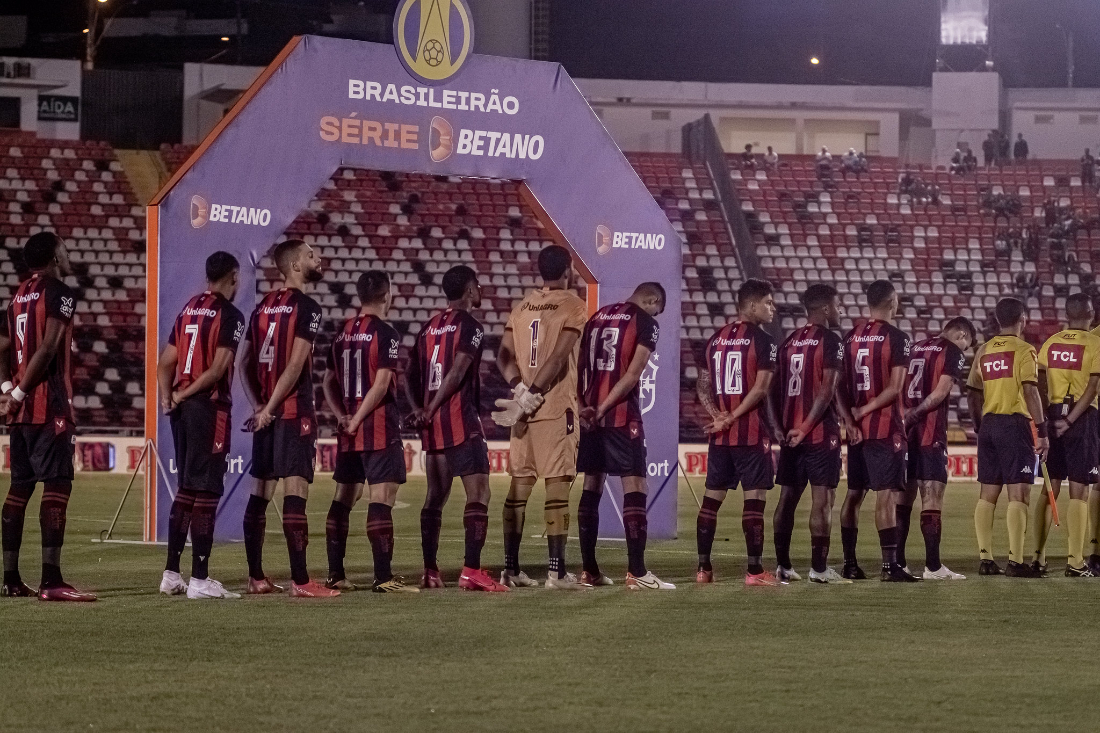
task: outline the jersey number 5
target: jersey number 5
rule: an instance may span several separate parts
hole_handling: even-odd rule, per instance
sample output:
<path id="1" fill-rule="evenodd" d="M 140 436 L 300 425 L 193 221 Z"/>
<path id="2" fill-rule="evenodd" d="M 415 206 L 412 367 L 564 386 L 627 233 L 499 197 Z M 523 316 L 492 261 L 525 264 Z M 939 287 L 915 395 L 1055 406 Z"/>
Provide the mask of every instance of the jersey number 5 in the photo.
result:
<path id="1" fill-rule="evenodd" d="M 857 391 L 871 391 L 871 375 L 869 366 L 863 362 L 870 356 L 870 349 L 858 349 L 855 364 L 858 380 L 856 385 Z"/>

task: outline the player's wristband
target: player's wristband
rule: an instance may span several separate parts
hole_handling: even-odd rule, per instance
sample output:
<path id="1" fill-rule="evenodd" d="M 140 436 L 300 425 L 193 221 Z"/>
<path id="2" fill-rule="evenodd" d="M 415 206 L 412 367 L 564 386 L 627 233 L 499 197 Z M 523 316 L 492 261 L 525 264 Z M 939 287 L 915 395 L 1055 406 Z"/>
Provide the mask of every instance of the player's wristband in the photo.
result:
<path id="1" fill-rule="evenodd" d="M 14 385 L 12 381 L 8 380 L 3 382 L 0 386 L 0 393 L 6 394 L 12 390 Z"/>
<path id="2" fill-rule="evenodd" d="M 20 387 L 16 386 L 12 390 L 10 394 L 13 400 L 17 402 L 21 402 L 26 398 L 26 394 Z"/>
<path id="3" fill-rule="evenodd" d="M 543 393 L 542 388 L 536 386 L 532 384 L 528 389 L 528 392 L 535 395 L 542 395 Z"/>
<path id="4" fill-rule="evenodd" d="M 518 376 L 510 380 L 508 384 L 509 388 L 514 390 L 517 385 L 521 382 L 521 377 Z"/>
<path id="5" fill-rule="evenodd" d="M 1036 424 L 1036 429 L 1037 435 L 1040 439 L 1044 439 L 1048 438 L 1048 429 L 1046 421 Z"/>

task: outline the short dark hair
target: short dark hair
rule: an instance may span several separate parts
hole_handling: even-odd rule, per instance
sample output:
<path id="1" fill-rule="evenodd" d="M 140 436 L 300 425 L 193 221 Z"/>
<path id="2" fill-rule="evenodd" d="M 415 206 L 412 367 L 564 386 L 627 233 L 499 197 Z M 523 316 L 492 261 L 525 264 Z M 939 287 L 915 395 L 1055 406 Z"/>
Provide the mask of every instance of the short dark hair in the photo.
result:
<path id="1" fill-rule="evenodd" d="M 546 281 L 555 281 L 561 279 L 572 265 L 572 257 L 566 248 L 559 245 L 550 245 L 541 250 L 538 257 L 538 267 L 541 277 Z"/>
<path id="2" fill-rule="evenodd" d="M 831 285 L 824 283 L 816 283 L 809 286 L 803 294 L 801 300 L 803 305 L 807 312 L 829 305 L 838 294 L 837 289 Z"/>
<path id="3" fill-rule="evenodd" d="M 998 301 L 995 310 L 995 317 L 1000 328 L 1007 328 L 1015 325 L 1019 323 L 1025 312 L 1025 305 L 1020 299 L 1012 297 L 1006 297 Z"/>
<path id="4" fill-rule="evenodd" d="M 356 288 L 360 302 L 365 305 L 383 302 L 390 289 L 390 279 L 388 274 L 381 270 L 369 270 L 360 275 L 357 281 Z"/>
<path id="5" fill-rule="evenodd" d="M 235 271 L 239 271 L 240 267 L 239 262 L 236 257 L 227 252 L 221 251 L 217 251 L 209 256 L 206 261 L 205 268 L 207 281 L 211 283 L 215 283 L 220 281 Z"/>
<path id="6" fill-rule="evenodd" d="M 738 307 L 751 302 L 759 301 L 774 292 L 773 286 L 768 281 L 751 278 L 744 281 L 738 291 L 737 300 Z"/>
<path id="7" fill-rule="evenodd" d="M 284 275 L 286 275 L 300 248 L 306 244 L 303 240 L 297 239 L 289 239 L 276 245 L 272 253 L 272 257 L 278 270 Z"/>
<path id="8" fill-rule="evenodd" d="M 977 332 L 975 327 L 971 321 L 967 318 L 962 316 L 958 316 L 947 321 L 943 328 L 944 332 L 955 330 L 963 331 L 968 334 L 972 342 L 976 340 L 977 336 Z"/>
<path id="9" fill-rule="evenodd" d="M 662 305 L 667 304 L 666 292 L 664 288 L 660 283 L 652 281 L 648 281 L 640 284 L 635 288 L 634 294 L 646 297 L 657 297 Z"/>
<path id="10" fill-rule="evenodd" d="M 1074 320 L 1078 320 L 1089 316 L 1093 307 L 1091 299 L 1085 292 L 1077 292 L 1068 296 L 1066 302 L 1066 313 L 1068 318 Z"/>
<path id="11" fill-rule="evenodd" d="M 458 265 L 448 270 L 444 275 L 442 279 L 442 288 L 446 297 L 452 301 L 461 299 L 470 283 L 477 283 L 477 275 L 475 271 L 469 267 L 464 265 Z"/>
<path id="12" fill-rule="evenodd" d="M 61 243 L 60 237 L 52 231 L 43 231 L 30 236 L 25 243 L 23 250 L 24 262 L 28 269 L 35 270 L 47 267 L 56 255 L 57 248 Z"/>
<path id="13" fill-rule="evenodd" d="M 868 305 L 873 308 L 883 307 L 890 298 L 896 291 L 894 285 L 888 280 L 878 280 L 871 283 L 868 287 L 866 293 Z"/>

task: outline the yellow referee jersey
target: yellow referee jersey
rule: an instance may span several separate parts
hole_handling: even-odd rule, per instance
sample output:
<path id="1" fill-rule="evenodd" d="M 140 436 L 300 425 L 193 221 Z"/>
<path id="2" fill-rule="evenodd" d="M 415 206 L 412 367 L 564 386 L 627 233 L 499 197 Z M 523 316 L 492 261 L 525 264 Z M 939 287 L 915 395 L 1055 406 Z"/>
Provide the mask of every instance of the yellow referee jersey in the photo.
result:
<path id="1" fill-rule="evenodd" d="M 1041 347 L 1038 357 L 1039 367 L 1046 370 L 1048 399 L 1051 404 L 1062 404 L 1068 401 L 1075 402 L 1081 399 L 1091 376 L 1100 374 L 1100 336 L 1078 329 L 1066 329 L 1051 336 Z M 1093 398 L 1092 405 L 1097 406 L 1097 399 Z"/>
<path id="2" fill-rule="evenodd" d="M 967 383 L 969 388 L 983 391 L 983 414 L 1016 414 L 1029 415 L 1023 393 L 1023 385 L 1027 383 L 1037 384 L 1036 350 L 1026 342 L 1015 336 L 996 336 L 982 345 L 975 356 Z"/>

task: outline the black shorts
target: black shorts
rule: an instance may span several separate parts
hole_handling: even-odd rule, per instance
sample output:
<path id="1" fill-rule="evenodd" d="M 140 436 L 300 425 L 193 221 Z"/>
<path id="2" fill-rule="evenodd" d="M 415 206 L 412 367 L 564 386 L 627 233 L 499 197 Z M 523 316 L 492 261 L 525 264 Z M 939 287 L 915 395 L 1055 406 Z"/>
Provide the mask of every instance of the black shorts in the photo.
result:
<path id="1" fill-rule="evenodd" d="M 906 483 L 906 455 L 907 443 L 900 435 L 895 438 L 865 440 L 848 448 L 847 473 L 849 488 L 857 491 L 904 490 Z"/>
<path id="2" fill-rule="evenodd" d="M 803 490 L 808 485 L 835 489 L 839 483 L 842 461 L 839 440 L 836 440 L 835 447 L 831 447 L 831 443 L 824 443 L 813 445 L 803 443 L 794 448 L 780 446 L 776 482 L 782 487 L 791 487 Z"/>
<path id="3" fill-rule="evenodd" d="M 1050 448 L 1047 460 L 1048 473 L 1051 479 L 1068 480 L 1082 484 L 1090 484 L 1098 482 L 1098 463 L 1100 463 L 1100 435 L 1098 435 L 1098 424 L 1097 410 L 1091 407 L 1060 437 L 1055 437 L 1052 430 L 1050 434 Z"/>
<path id="4" fill-rule="evenodd" d="M 769 489 L 774 486 L 774 465 L 770 447 L 760 446 L 718 446 L 711 444 L 708 454 L 706 488 L 717 490 L 737 489 L 739 483 L 743 491 Z"/>
<path id="5" fill-rule="evenodd" d="M 226 406 L 217 404 L 205 397 L 196 396 L 184 401 L 170 415 L 174 446 L 179 488 L 195 491 L 203 491 L 222 495 L 224 488 L 224 478 L 227 468 L 226 459 L 230 449 L 231 434 L 230 409 Z"/>
<path id="6" fill-rule="evenodd" d="M 458 477 L 490 473 L 490 469 L 487 446 L 482 436 L 475 436 L 458 445 L 442 449 L 425 451 L 427 455 L 434 456 L 443 455 L 446 460 L 448 472 L 451 477 Z M 400 465 L 405 466 L 403 457 Z"/>
<path id="7" fill-rule="evenodd" d="M 982 418 L 978 436 L 978 483 L 993 485 L 1020 484 L 1032 484 L 1035 478 L 1036 457 L 1030 419 L 1020 414 L 1007 415 L 990 414 Z"/>
<path id="8" fill-rule="evenodd" d="M 276 419 L 265 429 L 253 434 L 253 455 L 250 475 L 261 480 L 275 480 L 290 477 L 300 477 L 312 484 L 316 457 L 316 422 L 313 416 L 288 419 Z"/>
<path id="9" fill-rule="evenodd" d="M 907 478 L 911 481 L 932 481 L 946 484 L 948 480 L 947 459 L 947 449 L 945 444 L 937 443 L 927 446 L 921 446 L 919 438 L 910 437 L 908 444 Z"/>
<path id="10" fill-rule="evenodd" d="M 11 483 L 32 483 L 58 481 L 72 481 L 74 477 L 75 430 L 72 424 L 63 418 L 54 418 L 46 424 L 15 424 L 10 427 L 10 451 Z"/>
<path id="11" fill-rule="evenodd" d="M 645 442 L 640 423 L 617 428 L 601 427 L 581 431 L 578 450 L 577 467 L 578 473 L 591 474 L 603 474 L 621 477 L 625 476 L 646 477 L 648 466 Z"/>
<path id="12" fill-rule="evenodd" d="M 362 484 L 373 485 L 387 483 L 405 484 L 406 478 L 406 469 L 403 445 L 399 440 L 382 449 L 370 451 L 342 452 L 337 453 L 333 478 L 337 484 Z"/>

